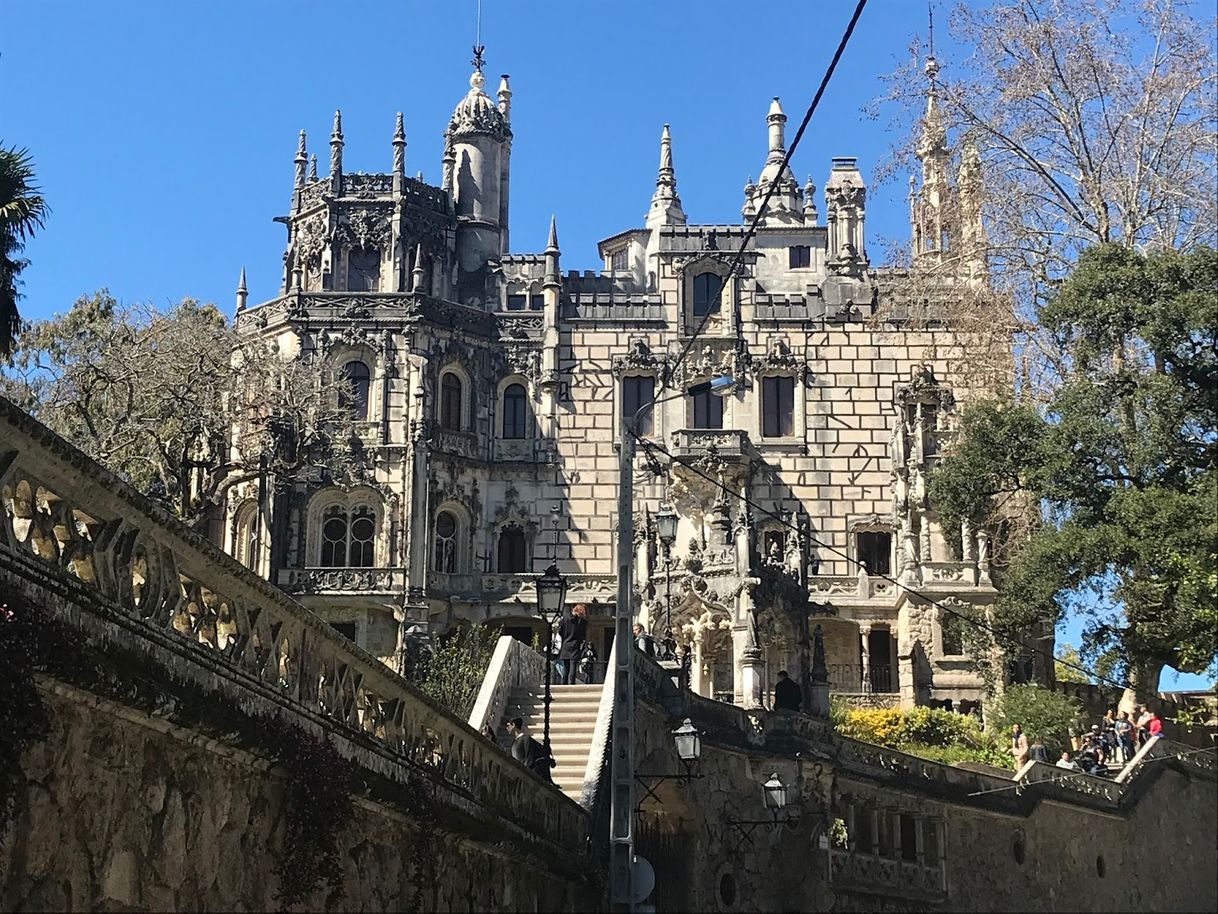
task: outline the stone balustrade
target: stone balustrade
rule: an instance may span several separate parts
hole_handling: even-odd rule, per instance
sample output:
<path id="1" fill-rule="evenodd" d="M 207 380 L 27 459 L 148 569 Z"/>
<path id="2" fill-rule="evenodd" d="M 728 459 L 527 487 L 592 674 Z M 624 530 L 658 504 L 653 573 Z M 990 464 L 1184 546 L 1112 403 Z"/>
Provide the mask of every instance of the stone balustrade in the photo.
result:
<path id="1" fill-rule="evenodd" d="M 345 738 L 360 762 L 404 781 L 414 773 L 439 784 L 452 803 L 478 805 L 543 838 L 568 847 L 582 847 L 589 830 L 586 814 L 557 790 L 490 745 L 477 732 L 414 690 L 406 681 L 302 607 L 10 403 L 0 397 L 0 581 L 9 589 L 42 594 L 52 611 L 86 640 L 117 644 L 146 658 L 150 669 L 170 668 L 175 679 L 245 712 L 290 713 L 303 723 Z"/>
<path id="2" fill-rule="evenodd" d="M 747 459 L 751 449 L 747 432 L 739 429 L 678 429 L 672 433 L 672 453 L 674 457 L 694 458 L 704 456 L 710 448 L 714 449 L 715 455 L 724 460 L 735 461 Z"/>
<path id="3" fill-rule="evenodd" d="M 403 567 L 359 568 L 339 568 L 316 567 L 281 569 L 278 573 L 278 585 L 288 593 L 340 593 L 356 591 L 364 593 L 400 593 L 407 588 L 407 570 Z"/>

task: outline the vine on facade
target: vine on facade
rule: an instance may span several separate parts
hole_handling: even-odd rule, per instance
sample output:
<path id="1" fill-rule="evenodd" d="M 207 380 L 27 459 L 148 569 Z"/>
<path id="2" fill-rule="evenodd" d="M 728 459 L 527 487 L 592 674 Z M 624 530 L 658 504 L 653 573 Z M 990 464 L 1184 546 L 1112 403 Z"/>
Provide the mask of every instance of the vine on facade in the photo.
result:
<path id="1" fill-rule="evenodd" d="M 325 907 L 332 908 L 344 897 L 342 864 L 337 847 L 337 837 L 352 821 L 354 810 L 351 789 L 354 778 L 353 764 L 341 756 L 329 740 L 312 736 L 293 725 L 277 722 L 277 757 L 289 776 L 284 805 L 285 830 L 282 855 L 274 871 L 279 882 L 277 899 L 287 907 L 306 900 L 323 885 L 328 888 Z"/>
<path id="2" fill-rule="evenodd" d="M 50 713 L 38 692 L 34 672 L 44 664 L 48 653 L 47 639 L 53 635 L 41 614 L 28 606 L 5 602 L 0 605 L 0 688 L 4 692 L 0 704 L 0 845 L 4 841 L 24 779 L 20 756 L 26 749 L 46 738 L 50 728 Z"/>

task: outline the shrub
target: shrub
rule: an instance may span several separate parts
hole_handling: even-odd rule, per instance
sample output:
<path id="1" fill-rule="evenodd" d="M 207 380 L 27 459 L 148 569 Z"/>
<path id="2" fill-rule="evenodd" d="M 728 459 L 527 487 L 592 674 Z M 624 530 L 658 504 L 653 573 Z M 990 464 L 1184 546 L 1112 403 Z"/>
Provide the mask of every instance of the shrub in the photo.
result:
<path id="1" fill-rule="evenodd" d="M 1082 718 L 1082 706 L 1075 698 L 1038 686 L 1029 684 L 1008 687 L 988 718 L 990 733 L 1007 735 L 1014 724 L 1019 723 L 1030 744 L 1035 735 L 1041 737 L 1052 758 L 1070 747 L 1068 730 Z"/>
<path id="2" fill-rule="evenodd" d="M 905 711 L 897 709 L 857 709 L 840 702 L 831 706 L 831 718 L 838 733 L 842 736 L 906 752 L 934 761 L 950 764 L 960 761 L 973 761 L 1001 767 L 1011 767 L 1012 760 L 1002 744 L 980 728 L 975 718 L 943 710 L 918 707 Z"/>

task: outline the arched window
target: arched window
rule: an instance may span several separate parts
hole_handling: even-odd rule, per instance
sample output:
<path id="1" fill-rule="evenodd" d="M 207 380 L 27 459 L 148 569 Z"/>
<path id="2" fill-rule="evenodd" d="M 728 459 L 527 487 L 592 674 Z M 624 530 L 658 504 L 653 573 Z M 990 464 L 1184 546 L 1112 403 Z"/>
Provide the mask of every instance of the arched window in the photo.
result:
<path id="1" fill-rule="evenodd" d="M 447 372 L 441 377 L 440 410 L 439 420 L 441 428 L 448 430 L 458 431 L 462 430 L 463 386 L 461 379 L 454 372 Z"/>
<path id="2" fill-rule="evenodd" d="M 693 281 L 693 315 L 698 316 L 719 312 L 720 308 L 720 291 L 722 287 L 722 280 L 717 274 L 710 272 L 704 272 L 696 275 Z"/>
<path id="3" fill-rule="evenodd" d="M 514 383 L 505 387 L 503 395 L 503 422 L 502 431 L 504 439 L 522 439 L 528 437 L 527 432 L 528 413 L 526 392 L 524 386 L 518 383 Z"/>
<path id="4" fill-rule="evenodd" d="M 234 526 L 233 549 L 233 555 L 241 563 L 247 567 L 252 569 L 256 567 L 257 560 L 258 530 L 258 505 L 251 500 L 238 509 Z"/>
<path id="5" fill-rule="evenodd" d="M 525 533 L 518 525 L 512 524 L 506 526 L 500 531 L 498 545 L 498 560 L 497 565 L 499 573 L 516 573 L 525 571 L 527 562 Z"/>
<path id="6" fill-rule="evenodd" d="M 450 511 L 440 511 L 436 516 L 434 528 L 434 570 L 443 573 L 455 573 L 457 569 L 457 537 L 458 525 L 456 517 Z"/>
<path id="7" fill-rule="evenodd" d="M 352 418 L 358 421 L 366 421 L 368 417 L 369 407 L 370 373 L 368 366 L 360 360 L 354 360 L 345 364 L 342 370 L 343 379 L 345 384 L 342 396 L 342 406 L 349 411 Z"/>
<path id="8" fill-rule="evenodd" d="M 322 519 L 320 565 L 324 567 L 372 567 L 374 563 L 374 551 L 376 531 L 376 517 L 371 507 L 365 505 L 349 506 L 336 505 L 327 509 Z"/>
<path id="9" fill-rule="evenodd" d="M 379 281 L 381 257 L 378 248 L 359 248 L 348 251 L 347 290 L 357 292 L 379 292 Z"/>
<path id="10" fill-rule="evenodd" d="M 627 376 L 622 380 L 622 412 L 625 417 L 632 420 L 643 406 L 653 402 L 654 396 L 655 379 L 650 376 Z M 642 435 L 650 435 L 653 431 L 654 410 L 646 410 L 639 418 L 637 432 Z"/>

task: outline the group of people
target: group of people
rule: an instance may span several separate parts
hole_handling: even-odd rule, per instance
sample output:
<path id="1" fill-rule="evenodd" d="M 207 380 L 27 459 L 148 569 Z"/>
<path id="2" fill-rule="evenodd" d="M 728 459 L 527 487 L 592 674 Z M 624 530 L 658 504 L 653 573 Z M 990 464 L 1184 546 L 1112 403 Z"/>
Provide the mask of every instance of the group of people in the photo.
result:
<path id="1" fill-rule="evenodd" d="M 1126 765 L 1149 739 L 1162 734 L 1163 724 L 1156 712 L 1138 704 L 1132 713 L 1109 708 L 1100 722 L 1081 732 L 1071 727 L 1069 732 L 1071 747 L 1055 763 L 1057 767 L 1092 774 L 1106 774 L 1112 767 Z M 1029 760 L 1050 763 L 1049 753 L 1040 737 L 1034 734 L 1030 742 L 1019 724 L 1014 724 L 1012 730 L 1010 750 L 1018 770 Z"/>

